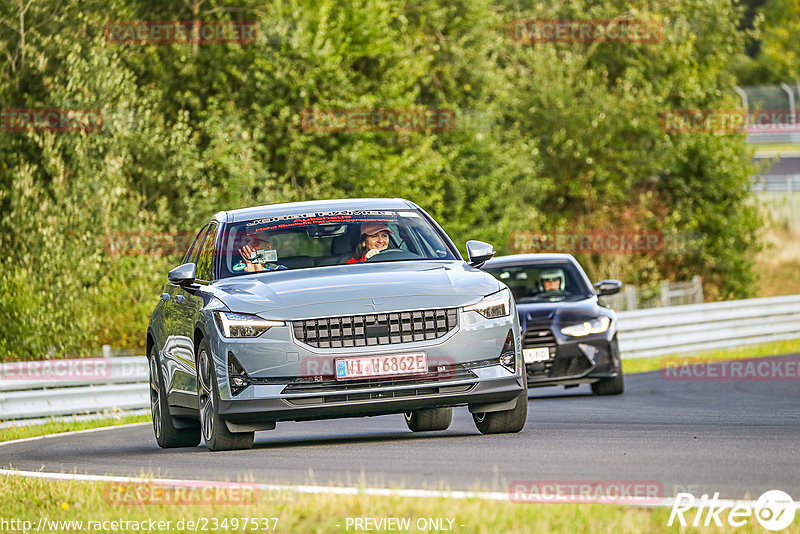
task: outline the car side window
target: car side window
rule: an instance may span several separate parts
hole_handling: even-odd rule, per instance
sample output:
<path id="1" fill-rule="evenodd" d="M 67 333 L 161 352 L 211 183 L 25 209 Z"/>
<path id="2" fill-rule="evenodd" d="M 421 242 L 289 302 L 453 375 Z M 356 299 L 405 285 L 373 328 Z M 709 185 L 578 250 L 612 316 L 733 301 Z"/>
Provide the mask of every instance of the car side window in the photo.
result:
<path id="1" fill-rule="evenodd" d="M 213 280 L 213 271 L 214 249 L 217 225 L 213 223 L 209 225 L 209 229 L 205 237 L 203 245 L 196 262 L 197 268 L 196 275 L 198 279 L 208 281 Z"/>
<path id="2" fill-rule="evenodd" d="M 199 232 L 187 251 L 183 263 L 196 262 L 197 253 L 202 245 L 204 237 L 208 229 L 209 225 L 205 225 Z"/>

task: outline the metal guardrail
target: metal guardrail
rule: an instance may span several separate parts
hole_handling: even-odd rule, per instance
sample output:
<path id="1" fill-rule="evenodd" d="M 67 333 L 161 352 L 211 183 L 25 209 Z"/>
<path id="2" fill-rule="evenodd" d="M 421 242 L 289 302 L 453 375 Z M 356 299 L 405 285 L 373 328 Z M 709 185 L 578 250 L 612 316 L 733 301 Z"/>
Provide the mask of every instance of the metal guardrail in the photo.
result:
<path id="1" fill-rule="evenodd" d="M 624 358 L 639 358 L 716 349 L 781 340 L 800 338 L 800 295 L 696 304 L 622 312 L 618 313 L 620 352 Z"/>
<path id="2" fill-rule="evenodd" d="M 618 313 L 620 350 L 624 358 L 644 358 L 667 354 L 685 353 L 779 340 L 800 338 L 800 295 L 791 296 L 696 304 L 630 311 Z M 148 366 L 144 356 L 110 358 L 111 370 L 106 377 L 80 380 L 36 380 L 0 379 L 0 420 L 14 420 L 122 410 L 142 409 L 149 406 Z M 4 377 L 3 367 L 19 364 L 0 364 L 0 378 Z"/>
<path id="3" fill-rule="evenodd" d="M 18 379 L 19 375 L 35 376 L 40 373 L 44 376 L 53 376 L 38 366 L 28 369 L 23 368 L 27 363 L 38 364 L 42 362 L 8 363 L 0 364 L 0 420 L 11 420 L 102 412 L 114 410 L 129 410 L 149 407 L 148 364 L 144 356 L 99 359 L 95 361 L 109 364 L 109 370 L 91 378 L 46 378 Z"/>

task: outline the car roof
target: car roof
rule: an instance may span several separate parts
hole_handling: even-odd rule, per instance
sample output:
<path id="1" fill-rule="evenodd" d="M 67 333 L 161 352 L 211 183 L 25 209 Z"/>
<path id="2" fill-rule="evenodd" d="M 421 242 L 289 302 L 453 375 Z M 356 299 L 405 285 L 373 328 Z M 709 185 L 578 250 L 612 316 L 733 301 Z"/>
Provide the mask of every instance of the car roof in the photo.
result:
<path id="1" fill-rule="evenodd" d="M 335 199 L 273 204 L 243 208 L 219 212 L 213 217 L 221 221 L 238 222 L 265 217 L 284 216 L 295 214 L 299 215 L 309 213 L 342 210 L 384 210 L 417 209 L 416 203 L 400 198 L 358 198 L 354 199 Z"/>
<path id="2" fill-rule="evenodd" d="M 531 253 L 529 254 L 520 254 L 503 256 L 499 256 L 491 259 L 486 262 L 485 267 L 495 267 L 511 265 L 519 265 L 535 263 L 554 262 L 568 262 L 577 264 L 577 261 L 572 254 L 564 253 Z"/>

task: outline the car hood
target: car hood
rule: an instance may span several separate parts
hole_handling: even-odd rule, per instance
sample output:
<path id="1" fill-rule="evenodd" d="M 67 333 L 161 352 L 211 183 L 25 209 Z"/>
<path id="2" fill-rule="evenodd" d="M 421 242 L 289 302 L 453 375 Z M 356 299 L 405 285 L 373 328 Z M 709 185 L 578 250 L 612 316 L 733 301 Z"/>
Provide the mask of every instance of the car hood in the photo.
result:
<path id="1" fill-rule="evenodd" d="M 320 317 L 376 313 L 405 310 L 457 307 L 473 303 L 488 294 L 498 291 L 502 287 L 493 276 L 459 261 L 439 262 L 435 261 L 415 262 L 404 261 L 369 264 L 358 264 L 260 273 L 225 279 L 212 284 L 214 295 L 233 311 L 244 313 L 254 313 L 277 319 L 294 320 Z"/>
<path id="2" fill-rule="evenodd" d="M 596 297 L 589 297 L 579 301 L 564 302 L 549 302 L 517 303 L 518 312 L 521 326 L 524 330 L 527 325 L 542 327 L 552 325 L 566 325 L 577 324 L 594 319 L 602 315 L 609 316 L 612 320 L 616 317 L 613 311 L 598 304 Z"/>

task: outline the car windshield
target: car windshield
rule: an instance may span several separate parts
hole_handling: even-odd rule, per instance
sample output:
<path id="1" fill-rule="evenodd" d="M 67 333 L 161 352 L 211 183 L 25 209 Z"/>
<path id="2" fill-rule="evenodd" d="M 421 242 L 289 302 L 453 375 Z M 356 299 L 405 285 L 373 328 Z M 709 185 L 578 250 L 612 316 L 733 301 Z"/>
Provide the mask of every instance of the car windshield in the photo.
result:
<path id="1" fill-rule="evenodd" d="M 568 262 L 553 262 L 521 265 L 497 266 L 488 266 L 483 269 L 490 273 L 508 286 L 517 302 L 550 302 L 582 300 L 589 295 L 591 291 L 573 265 Z"/>
<path id="2" fill-rule="evenodd" d="M 220 278 L 252 273 L 348 264 L 417 260 L 456 260 L 453 253 L 437 231 L 421 213 L 412 210 L 348 211 L 323 212 L 256 219 L 227 225 L 220 246 Z"/>

